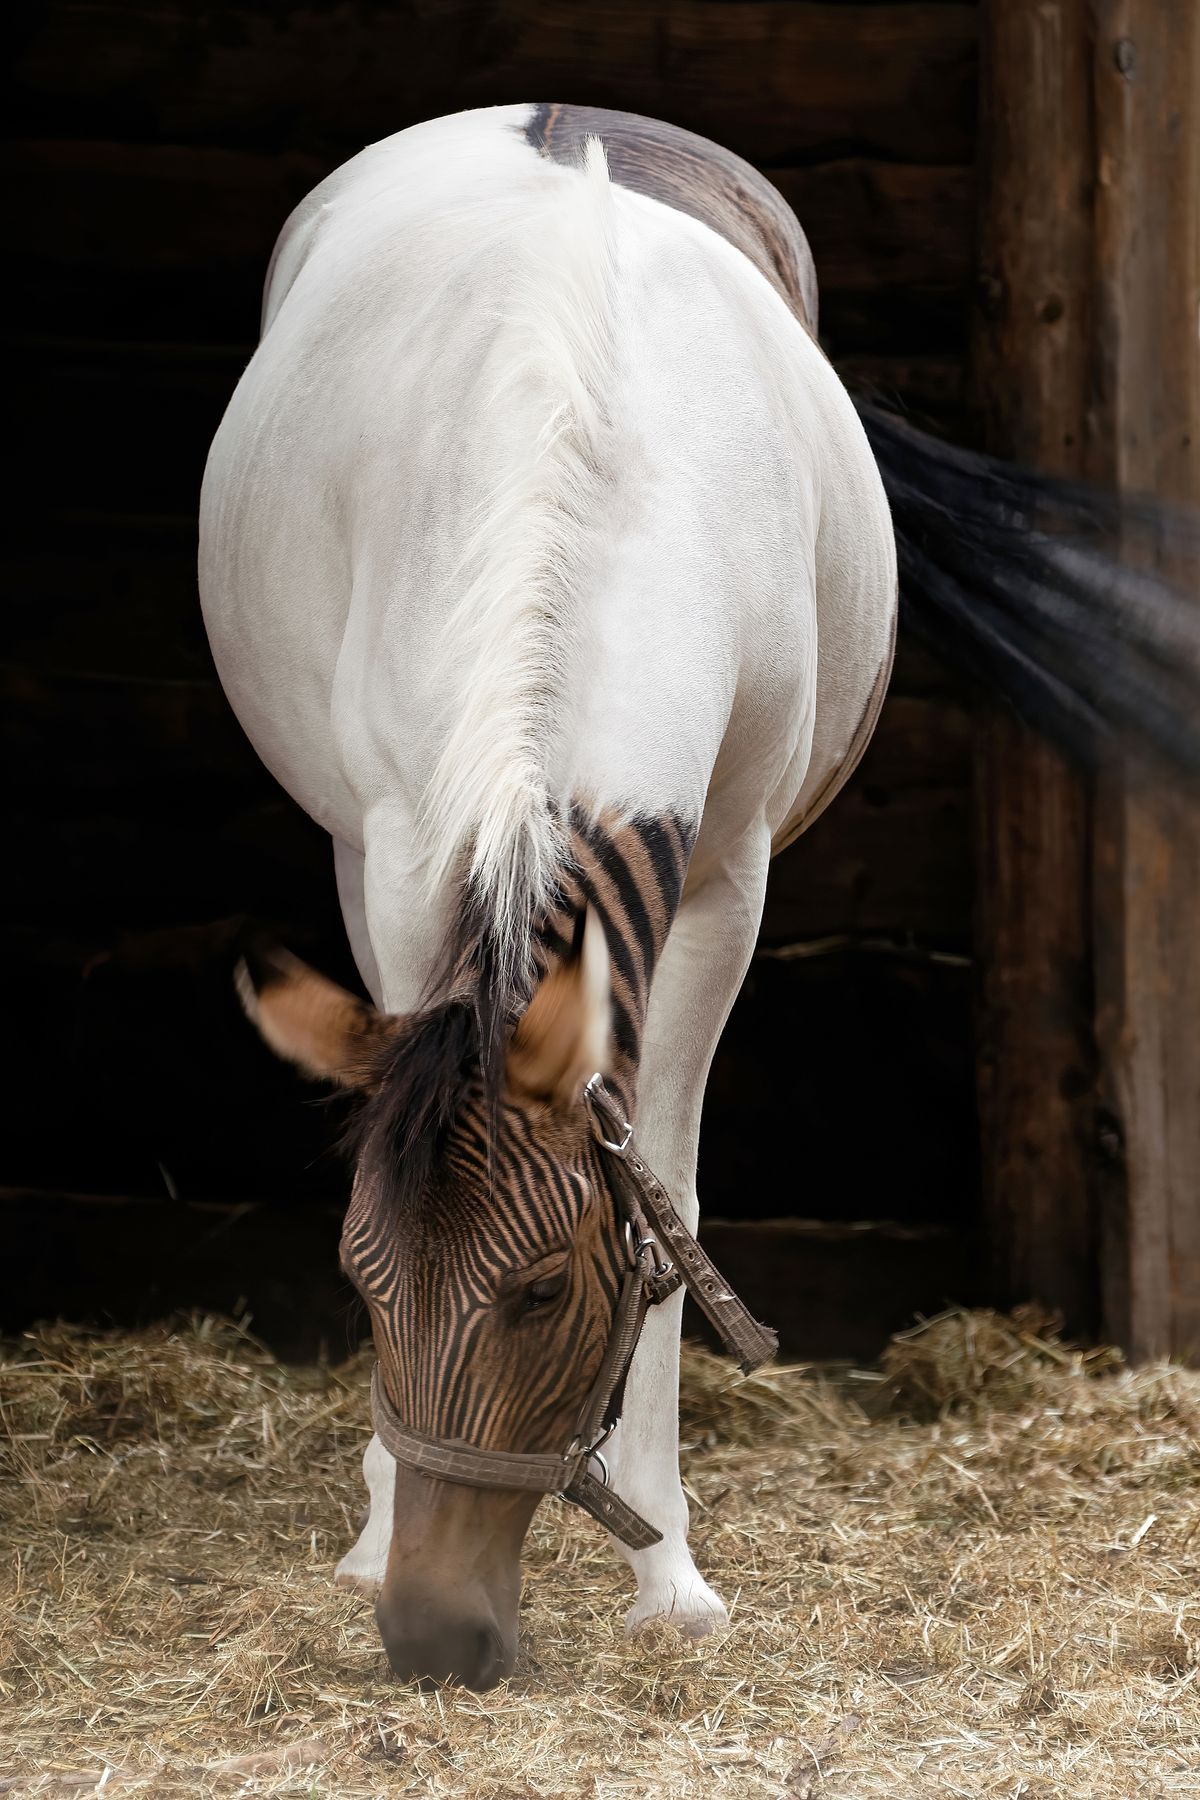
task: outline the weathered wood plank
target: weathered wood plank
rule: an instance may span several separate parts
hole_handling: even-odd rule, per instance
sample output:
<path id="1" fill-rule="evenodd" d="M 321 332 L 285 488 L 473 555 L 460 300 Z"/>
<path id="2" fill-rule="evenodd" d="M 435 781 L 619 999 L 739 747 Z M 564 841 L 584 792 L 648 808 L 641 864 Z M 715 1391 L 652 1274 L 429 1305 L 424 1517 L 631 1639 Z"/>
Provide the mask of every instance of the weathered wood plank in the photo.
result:
<path id="1" fill-rule="evenodd" d="M 253 346 L 187 345 L 17 337 L 7 342 L 10 405 L 28 452 L 14 476 L 23 489 L 23 508 L 61 518 L 65 510 L 180 518 L 195 509 L 207 447 Z M 964 428 L 963 359 L 948 355 L 854 355 L 842 359 L 832 343 L 835 365 L 848 383 L 949 427 Z M 905 328 L 886 312 L 884 293 L 866 300 L 868 333 Z M 57 537 L 38 527 L 35 542 L 48 564 L 63 562 Z M 837 304 L 831 310 L 834 332 L 842 333 Z M 43 475 L 50 457 L 56 472 L 52 485 Z"/>
<path id="2" fill-rule="evenodd" d="M 1107 1326 L 1139 1358 L 1168 1354 L 1200 1359 L 1200 804 L 1193 793 L 1152 787 L 1127 773 L 1103 782 L 1096 811 L 1096 975 L 1102 1106 L 1112 1147 L 1103 1194 L 1101 1241 Z M 1195 6 L 1176 8 L 1151 0 L 1097 0 L 1092 70 L 1096 137 L 1097 395 L 1116 485 L 1200 505 L 1200 346 L 1196 325 L 1200 299 L 1200 13 Z"/>
<path id="3" fill-rule="evenodd" d="M 813 253 L 822 295 L 888 288 L 942 288 L 965 295 L 972 277 L 975 210 L 975 179 L 972 167 L 893 163 L 856 156 L 794 168 L 772 167 L 768 174 L 801 221 Z"/>
<path id="4" fill-rule="evenodd" d="M 9 143 L 1 165 L 13 199 L 12 226 L 26 256 L 66 268 L 99 267 L 115 274 L 127 270 L 149 279 L 162 272 L 242 274 L 253 265 L 261 282 L 274 239 L 293 207 L 336 165 L 336 157 L 292 148 L 264 153 L 206 145 L 127 143 L 106 138 L 35 138 Z M 88 312 L 80 310 L 78 336 L 93 331 Z M 244 334 L 252 343 L 257 328 Z"/>
<path id="5" fill-rule="evenodd" d="M 982 1199 L 992 1290 L 1000 1304 L 1035 1299 L 1062 1310 L 1071 1329 L 1089 1331 L 1099 1324 L 1090 1182 L 1095 1132 L 1089 943 L 1088 814 L 1082 780 L 1048 745 L 1034 740 L 1019 722 L 996 713 L 978 724 L 975 808 L 976 940 L 980 961 L 979 1012 L 976 1049 L 982 1152 Z"/>
<path id="6" fill-rule="evenodd" d="M 345 1115 L 267 1051 L 237 1006 L 231 972 L 252 928 L 263 926 L 336 979 L 353 982 L 326 843 L 311 826 L 312 866 L 281 866 L 268 834 L 257 828 L 233 861 L 207 841 L 198 851 L 204 876 L 169 894 L 131 895 L 114 910 L 89 867 L 53 884 L 39 911 L 22 926 L 20 904 L 0 937 L 0 982 L 5 994 L 6 1178 L 52 1188 L 101 1187 L 123 1193 L 177 1193 L 188 1201 L 288 1204 L 344 1199 L 347 1172 L 332 1152 Z M 756 957 L 714 1062 L 701 1154 L 705 1211 L 743 1220 L 787 1209 L 849 1222 L 883 1211 L 896 1220 L 963 1226 L 964 1199 L 976 1186 L 968 970 L 964 962 L 910 948 L 865 952 L 853 945 L 798 959 Z M 191 923 L 207 897 L 210 857 L 227 870 L 231 916 Z M 70 1130 L 63 1131 L 63 1093 L 69 1094 Z M 798 1175 L 795 1142 L 806 1146 Z"/>
<path id="7" fill-rule="evenodd" d="M 964 436 L 963 419 L 965 402 L 966 358 L 944 350 L 940 352 L 913 355 L 857 353 L 832 358 L 839 374 L 852 392 L 865 392 L 886 406 L 900 406 L 923 417 L 954 421 L 959 425 L 958 437 Z"/>
<path id="8" fill-rule="evenodd" d="M 123 907 L 177 906 L 189 894 L 201 914 L 249 907 L 263 885 L 254 872 L 264 855 L 287 869 L 309 860 L 310 826 L 286 802 L 249 747 L 214 678 L 170 681 L 0 664 L 0 746 L 10 766 L 22 768 L 22 827 L 28 852 L 22 904 L 34 914 L 82 891 L 76 885 L 85 868 L 87 904 L 109 918 Z M 924 942 L 962 946 L 968 935 L 971 901 L 969 852 L 970 722 L 963 706 L 940 695 L 906 695 L 898 690 L 885 704 L 876 735 L 840 802 L 773 865 L 764 924 L 764 940 L 775 944 L 834 933 L 912 935 Z"/>
<path id="9" fill-rule="evenodd" d="M 966 959 L 924 953 L 916 946 L 839 940 L 803 947 L 817 954 L 779 957 L 759 948 L 714 1058 L 706 1099 L 699 1163 L 702 1213 L 744 1218 L 788 1211 L 845 1222 L 886 1212 L 891 1218 L 970 1229 L 977 1181 L 977 1142 L 971 1053 L 971 971 Z"/>
<path id="10" fill-rule="evenodd" d="M 179 516 L 195 510 L 207 449 L 252 347 L 248 345 L 218 356 L 199 348 L 116 343 L 15 339 L 6 346 L 10 367 L 9 398 L 27 453 L 14 473 L 22 493 L 22 508 L 118 513 L 135 510 L 144 515 Z M 873 358 L 865 365 L 895 393 L 940 416 L 961 416 L 961 407 L 941 400 L 955 385 L 948 358 L 938 359 L 923 386 L 919 360 Z M 882 293 L 865 300 L 862 315 L 865 335 L 907 329 L 915 314 L 887 314 Z M 836 304 L 831 310 L 834 333 L 843 333 Z M 43 473 L 52 460 L 56 478 L 48 484 Z M 918 324 L 923 335 L 933 328 L 929 316 Z"/>
<path id="11" fill-rule="evenodd" d="M 196 597 L 194 518 L 150 518 L 119 512 L 71 517 L 58 508 L 12 519 L 6 544 L 0 554 L 0 580 L 6 596 L 6 653 L 11 666 L 42 676 L 213 681 L 215 677 Z M 890 697 L 920 697 L 969 708 L 975 698 L 963 680 L 914 638 L 900 638 L 889 691 Z"/>
<path id="12" fill-rule="evenodd" d="M 860 766 L 835 804 L 772 863 L 762 930 L 763 942 L 776 945 L 833 934 L 912 936 L 921 942 L 961 948 L 969 942 L 972 901 L 970 838 L 970 721 L 964 710 L 948 703 L 891 695 L 885 704 L 877 730 Z"/>
<path id="13" fill-rule="evenodd" d="M 28 448 L 20 466 L 21 507 L 130 508 L 147 513 L 182 514 L 194 508 L 207 445 L 253 343 L 262 275 L 278 227 L 290 208 L 326 170 L 322 159 L 293 152 L 266 155 L 207 147 L 145 146 L 60 140 L 14 146 L 8 184 L 22 250 L 29 322 L 40 335 L 15 338 L 10 347 L 11 402 Z M 825 333 L 833 350 L 953 344 L 962 336 L 968 268 L 970 181 L 962 168 L 893 167 L 860 159 L 775 174 L 802 211 L 821 256 Z M 155 344 L 159 334 L 190 331 L 207 336 L 235 328 L 245 337 L 242 346 Z M 57 475 L 51 489 L 40 472 L 52 460 Z"/>
<path id="14" fill-rule="evenodd" d="M 968 791 L 953 787 L 902 792 L 875 806 L 848 788 L 840 796 L 835 822 L 825 825 L 825 816 L 776 859 L 768 888 L 762 928 L 764 942 L 779 945 L 840 934 L 905 937 L 959 951 L 968 945 L 971 913 L 970 804 Z"/>
<path id="15" fill-rule="evenodd" d="M 800 1217 L 744 1222 L 702 1221 L 701 1238 L 725 1277 L 759 1317 L 777 1327 L 784 1354 L 808 1358 L 872 1361 L 877 1358 L 894 1332 L 953 1303 L 970 1305 L 982 1297 L 971 1238 L 964 1230 L 935 1225 L 904 1226 L 870 1219 L 844 1226 Z M 701 1336 L 704 1328 L 694 1309 L 684 1314 L 689 1335 Z"/>
<path id="16" fill-rule="evenodd" d="M 258 837 L 248 840 L 243 864 L 234 867 L 224 916 L 197 917 L 206 897 L 202 878 L 171 907 L 150 891 L 143 914 L 136 896 L 117 919 L 89 899 L 87 869 L 80 870 L 73 891 L 57 895 L 24 924 L 11 904 L 0 944 L 0 977 L 8 1026 L 0 1051 L 6 1105 L 4 1178 L 52 1188 L 82 1187 L 230 1203 L 271 1198 L 298 1202 L 345 1195 L 345 1165 L 333 1152 L 346 1118 L 342 1107 L 271 1055 L 245 1017 L 232 985 L 235 962 L 254 931 L 266 928 L 336 979 L 355 984 L 326 843 L 312 827 L 317 856 L 311 867 L 272 866 Z"/>
<path id="17" fill-rule="evenodd" d="M 74 338 L 178 339 L 190 334 L 200 341 L 238 340 L 252 346 L 257 338 L 262 285 L 274 239 L 295 204 L 337 163 L 337 156 L 294 150 L 257 154 L 205 145 L 130 144 L 99 139 L 30 139 L 9 145 L 0 164 L 14 202 L 13 232 L 22 247 L 27 330 Z"/>
<path id="18" fill-rule="evenodd" d="M 11 404 L 29 455 L 16 473 L 23 501 L 37 511 L 50 502 L 58 509 L 129 510 L 168 516 L 190 513 L 196 509 L 208 449 L 247 356 L 237 362 L 203 356 L 184 359 L 107 352 L 77 345 L 62 350 L 44 341 L 35 348 L 14 344 L 9 350 Z M 45 481 L 45 468 L 54 466 L 54 482 Z"/>
<path id="19" fill-rule="evenodd" d="M 131 534 L 119 520 L 90 518 L 86 528 L 74 527 L 44 505 L 14 524 L 0 556 L 0 585 L 5 595 L 6 655 L 17 668 L 93 675 L 168 679 L 211 678 L 213 666 L 196 597 L 195 520 L 188 520 L 180 532 L 152 532 L 145 521 Z"/>
<path id="20" fill-rule="evenodd" d="M 998 712 L 980 722 L 976 812 L 978 936 L 981 971 L 978 1059 L 985 1233 L 993 1288 L 1001 1300 L 1039 1299 L 1062 1308 L 1073 1329 L 1097 1324 L 1090 1180 L 1094 1058 L 1090 1014 L 1088 808 L 1083 778 L 1049 745 Z M 1091 176 L 1086 52 L 1077 17 L 1087 0 L 984 0 L 983 22 L 981 277 L 973 381 L 989 447 L 1055 471 L 1082 472 L 1086 425 L 1090 247 L 1084 199 Z"/>
<path id="21" fill-rule="evenodd" d="M 1097 1025 L 1102 1061 L 1099 1114 L 1106 1157 L 1099 1184 L 1102 1287 L 1106 1331 L 1139 1359 L 1171 1355 L 1200 1362 L 1200 822 L 1194 797 L 1157 791 L 1113 777 L 1100 784 L 1096 831 L 1096 955 Z"/>
<path id="22" fill-rule="evenodd" d="M 917 637 L 899 634 L 888 696 L 904 695 L 941 698 L 973 710 L 978 698 L 976 691 L 959 672 L 949 666 Z"/>
<path id="23" fill-rule="evenodd" d="M 1 166 L 11 191 L 10 225 L 26 254 L 66 267 L 94 265 L 151 276 L 161 270 L 239 270 L 251 259 L 263 267 L 275 237 L 293 206 L 337 165 L 331 156 L 294 150 L 264 152 L 171 144 L 141 145 L 102 140 L 30 138 L 8 144 Z M 965 288 L 971 277 L 974 176 L 969 165 L 899 164 L 858 156 L 796 166 L 772 165 L 766 173 L 801 221 L 820 259 L 818 270 L 823 287 L 858 290 L 876 285 Z"/>
<path id="24" fill-rule="evenodd" d="M 47 930 L 71 927 L 90 917 L 100 929 L 147 929 L 242 913 L 269 918 L 304 913 L 332 866 L 329 838 L 285 797 L 238 805 L 210 789 L 202 796 L 177 790 L 172 804 L 166 782 L 158 816 L 96 811 L 47 816 L 36 795 L 9 810 L 8 826 L 20 848 L 24 873 L 19 898 L 6 908 L 8 919 L 28 924 L 40 920 Z"/>
<path id="25" fill-rule="evenodd" d="M 256 1334 L 285 1358 L 338 1357 L 366 1338 L 368 1322 L 338 1267 L 339 1207 L 173 1204 L 165 1199 L 0 1188 L 0 1228 L 9 1251 L 0 1273 L 0 1328 L 13 1333 L 49 1316 L 135 1326 L 190 1308 L 248 1317 Z M 785 1355 L 866 1360 L 877 1357 L 891 1333 L 952 1299 L 970 1300 L 974 1284 L 966 1240 L 942 1227 L 908 1228 L 881 1221 L 839 1227 L 799 1218 L 746 1223 L 713 1220 L 702 1227 L 703 1242 L 753 1310 L 776 1326 Z M 703 1320 L 689 1308 L 686 1334 L 703 1335 Z"/>
<path id="26" fill-rule="evenodd" d="M 337 156 L 293 149 L 265 153 L 208 146 L 146 145 L 69 139 L 29 139 L 8 147 L 2 162 L 10 204 L 10 227 L 22 246 L 25 280 L 34 298 L 30 322 L 37 332 L 152 339 L 192 333 L 207 339 L 231 329 L 249 345 L 255 338 L 262 279 L 276 235 L 293 206 L 337 163 Z M 944 349 L 963 337 L 971 269 L 973 180 L 968 167 L 895 164 L 859 157 L 768 171 L 797 213 L 813 247 L 822 294 L 822 332 L 835 349 Z M 81 282 L 86 282 L 87 311 L 80 311 Z"/>
<path id="27" fill-rule="evenodd" d="M 101 789 L 128 791 L 134 803 L 141 783 L 156 792 L 163 766 L 170 764 L 171 778 L 199 776 L 245 784 L 253 755 L 210 667 L 195 679 L 173 679 L 116 670 L 67 669 L 47 645 L 48 663 L 0 663 L 0 748 L 38 780 L 78 780 Z M 906 788 L 968 788 L 971 774 L 969 714 L 960 700 L 936 691 L 926 693 L 914 682 L 911 692 L 898 683 L 885 702 L 876 732 L 852 781 L 868 790 L 866 803 L 886 806 L 885 796 Z M 260 777 L 265 790 L 274 786 L 264 771 Z"/>
<path id="28" fill-rule="evenodd" d="M 71 931 L 88 922 L 98 932 L 176 924 L 240 913 L 282 917 L 305 912 L 329 884 L 331 861 L 328 837 L 278 788 L 245 739 L 215 678 L 169 681 L 0 665 L 0 747 L 7 767 L 22 772 L 10 788 L 5 828 L 21 847 L 22 881 L 5 895 L 9 926 L 24 924 Z"/>
<path id="29" fill-rule="evenodd" d="M 132 10 L 117 0 L 54 0 L 37 11 L 17 57 L 6 113 L 10 129 L 89 136 L 100 129 L 139 141 L 358 146 L 424 118 L 483 104 L 566 99 L 651 114 L 714 138 L 753 161 L 779 161 L 847 148 L 909 161 L 966 162 L 973 152 L 976 19 L 971 5 L 846 5 L 717 0 L 598 0 L 584 8 L 550 0 L 439 0 L 439 4 L 306 5 L 297 0 L 265 9 L 244 3 L 197 11 L 178 0 Z"/>
<path id="30" fill-rule="evenodd" d="M 21 767 L 33 795 L 54 787 L 77 797 L 104 795 L 111 813 L 138 815 L 170 786 L 200 785 L 211 789 L 218 805 L 233 791 L 254 803 L 271 797 L 279 791 L 251 748 L 215 678 L 170 681 L 118 675 L 77 674 L 4 665 L 0 665 L 0 743 L 9 766 Z"/>
<path id="31" fill-rule="evenodd" d="M 10 918 L 68 922 L 85 912 L 99 921 L 143 927 L 240 911 L 279 911 L 294 903 L 288 897 L 321 872 L 330 852 L 326 837 L 280 794 L 259 798 L 259 780 L 249 767 L 245 793 L 227 778 L 177 778 L 168 765 L 122 792 L 106 787 L 107 758 L 95 774 L 72 789 L 30 780 L 10 815 L 10 828 L 22 847 L 22 883 L 6 909 Z M 763 941 L 773 946 L 836 936 L 907 939 L 957 953 L 968 948 L 972 892 L 969 841 L 969 792 L 962 787 L 931 787 L 881 794 L 872 802 L 847 799 L 779 858 L 773 870 L 763 920 Z"/>
<path id="32" fill-rule="evenodd" d="M 1034 1291 L 1123 1343 L 1134 1356 L 1200 1354 L 1200 814 L 1195 799 L 1114 770 L 1089 794 L 1045 747 L 1019 740 L 1012 727 L 992 727 L 982 748 L 980 884 L 990 971 L 984 1017 L 985 1196 L 995 1252 L 1013 1298 Z M 1146 0 L 994 0 L 984 8 L 985 239 L 977 370 L 993 444 L 1046 466 L 1164 495 L 1199 501 L 1200 353 L 1194 324 L 1200 296 L 1200 16 Z"/>

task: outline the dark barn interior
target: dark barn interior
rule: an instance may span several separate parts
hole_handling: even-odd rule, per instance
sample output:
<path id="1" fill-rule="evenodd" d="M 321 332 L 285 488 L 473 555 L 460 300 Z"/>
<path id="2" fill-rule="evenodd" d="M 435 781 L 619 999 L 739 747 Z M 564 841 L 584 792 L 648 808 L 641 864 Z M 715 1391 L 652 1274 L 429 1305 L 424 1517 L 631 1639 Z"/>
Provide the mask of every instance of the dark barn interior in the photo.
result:
<path id="1" fill-rule="evenodd" d="M 678 0 L 571 8 L 555 0 L 449 0 L 443 5 L 45 3 L 20 9 L 7 96 L 11 310 L 8 360 L 18 422 L 6 553 L 5 1080 L 3 1326 L 50 1314 L 130 1321 L 189 1305 L 243 1310 L 285 1352 L 341 1347 L 350 1314 L 333 1256 L 347 1173 L 335 1150 L 340 1108 L 271 1059 L 240 1016 L 229 977 L 243 933 L 265 927 L 330 973 L 352 981 L 326 840 L 261 770 L 225 703 L 210 663 L 194 589 L 195 510 L 207 444 L 255 340 L 261 282 L 277 228 L 313 183 L 364 144 L 436 113 L 517 98 L 566 98 L 654 114 L 719 140 L 765 169 L 797 211 L 817 258 L 824 346 L 846 376 L 952 436 L 970 437 L 966 371 L 975 228 L 977 8 L 968 1 L 857 5 Z M 709 1239 L 733 1279 L 801 1354 L 869 1355 L 917 1310 L 975 1297 L 979 1178 L 973 1033 L 972 698 L 955 676 L 906 639 L 877 735 L 849 790 L 775 865 L 759 952 L 714 1067 L 700 1165 Z"/>

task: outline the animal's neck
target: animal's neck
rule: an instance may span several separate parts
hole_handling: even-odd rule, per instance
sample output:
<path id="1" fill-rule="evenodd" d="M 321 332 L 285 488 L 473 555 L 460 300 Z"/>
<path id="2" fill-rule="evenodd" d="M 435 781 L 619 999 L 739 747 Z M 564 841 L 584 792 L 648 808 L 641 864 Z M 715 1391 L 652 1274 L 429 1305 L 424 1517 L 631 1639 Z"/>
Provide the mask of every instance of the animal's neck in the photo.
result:
<path id="1" fill-rule="evenodd" d="M 594 906 L 603 921 L 611 964 L 614 1064 L 609 1081 L 632 1119 L 634 1115 L 642 1036 L 653 975 L 681 896 L 694 837 L 693 827 L 671 814 L 635 817 L 575 808 L 570 817 L 573 865 L 562 877 L 559 900 L 539 929 L 540 960 L 545 968 L 571 952 L 578 920 L 586 904 Z"/>

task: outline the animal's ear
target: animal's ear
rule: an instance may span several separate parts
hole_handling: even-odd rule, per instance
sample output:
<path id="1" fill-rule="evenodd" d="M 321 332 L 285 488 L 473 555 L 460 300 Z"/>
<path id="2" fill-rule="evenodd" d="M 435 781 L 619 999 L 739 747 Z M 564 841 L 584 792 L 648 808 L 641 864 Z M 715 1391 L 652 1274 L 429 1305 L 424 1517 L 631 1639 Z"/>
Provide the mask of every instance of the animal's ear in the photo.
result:
<path id="1" fill-rule="evenodd" d="M 349 1088 L 369 1087 L 378 1055 L 399 1027 L 400 1021 L 376 1010 L 283 949 L 276 947 L 247 953 L 235 969 L 235 985 L 244 1010 L 271 1050 L 310 1076 L 329 1079 Z"/>
<path id="2" fill-rule="evenodd" d="M 602 923 L 594 908 L 588 906 L 576 956 L 557 967 L 541 982 L 517 1027 L 508 1053 L 507 1072 L 510 1086 L 520 1092 L 566 1106 L 578 1102 L 581 1086 L 594 1072 L 608 1073 L 611 1062 L 610 958 Z"/>

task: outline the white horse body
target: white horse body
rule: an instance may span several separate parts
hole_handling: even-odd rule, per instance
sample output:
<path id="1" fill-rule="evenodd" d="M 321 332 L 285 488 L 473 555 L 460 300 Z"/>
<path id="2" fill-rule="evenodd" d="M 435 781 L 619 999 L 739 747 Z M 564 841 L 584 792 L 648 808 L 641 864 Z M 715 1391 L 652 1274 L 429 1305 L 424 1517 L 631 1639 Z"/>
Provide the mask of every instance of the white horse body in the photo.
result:
<path id="1" fill-rule="evenodd" d="M 853 407 L 817 346 L 779 294 L 741 252 L 691 216 L 609 182 L 597 155 L 579 169 L 548 161 L 522 135 L 530 106 L 463 114 L 412 129 L 371 148 L 326 180 L 291 216 L 275 251 L 264 310 L 264 335 L 212 446 L 203 493 L 200 569 L 205 616 L 220 674 L 240 720 L 271 771 L 334 839 L 347 929 L 366 983 L 388 1011 L 410 1009 L 426 981 L 450 916 L 450 859 L 471 841 L 544 831 L 567 801 L 689 820 L 698 830 L 685 896 L 653 984 L 641 1070 L 638 1133 L 646 1155 L 694 1224 L 696 1139 L 708 1062 L 753 950 L 770 852 L 837 789 L 868 733 L 890 660 L 897 583 L 891 525 L 880 479 Z M 692 1566 L 678 1474 L 674 1402 L 679 1306 L 652 1315 L 631 1377 L 613 1472 L 623 1496 L 665 1529 L 664 1543 L 637 1555 L 638 1619 L 667 1610 L 699 1623 L 721 1609 Z M 389 1538 L 389 1458 L 371 1445 L 372 1522 L 342 1572 L 369 1586 Z"/>

